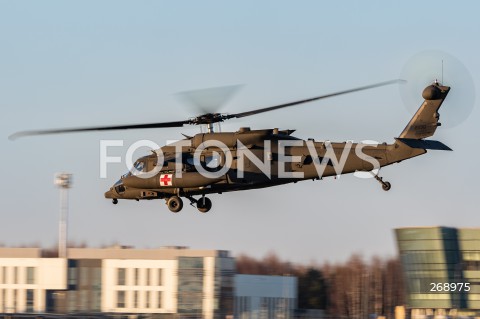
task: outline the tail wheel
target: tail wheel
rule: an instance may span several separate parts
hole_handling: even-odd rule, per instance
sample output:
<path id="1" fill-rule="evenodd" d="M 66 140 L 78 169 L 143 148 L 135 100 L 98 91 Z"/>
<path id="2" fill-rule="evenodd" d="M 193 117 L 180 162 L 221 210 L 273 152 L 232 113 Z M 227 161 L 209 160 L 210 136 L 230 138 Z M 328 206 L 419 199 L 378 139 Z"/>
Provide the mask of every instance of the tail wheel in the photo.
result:
<path id="1" fill-rule="evenodd" d="M 382 182 L 382 187 L 384 191 L 389 191 L 391 188 L 391 183 L 389 182 L 384 182 L 383 184 Z"/>
<path id="2" fill-rule="evenodd" d="M 201 197 L 197 202 L 197 208 L 201 213 L 205 213 L 209 211 L 212 207 L 212 203 L 210 199 L 207 197 Z"/>
<path id="3" fill-rule="evenodd" d="M 181 198 L 177 196 L 173 196 L 168 199 L 166 204 L 170 211 L 176 213 L 182 210 L 183 206 L 183 202 Z"/>

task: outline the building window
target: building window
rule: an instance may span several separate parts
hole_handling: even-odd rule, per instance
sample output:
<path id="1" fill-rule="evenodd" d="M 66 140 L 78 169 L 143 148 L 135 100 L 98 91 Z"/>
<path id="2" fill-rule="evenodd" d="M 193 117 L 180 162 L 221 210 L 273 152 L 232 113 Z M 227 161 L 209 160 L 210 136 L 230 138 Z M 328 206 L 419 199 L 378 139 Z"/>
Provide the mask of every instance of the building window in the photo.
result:
<path id="1" fill-rule="evenodd" d="M 33 312 L 34 304 L 34 290 L 32 289 L 27 289 L 26 292 L 26 311 L 29 312 Z M 32 267 L 27 267 L 30 268 Z"/>
<path id="2" fill-rule="evenodd" d="M 9 283 L 7 281 L 7 267 L 0 267 L 0 284 L 5 284 Z"/>
<path id="3" fill-rule="evenodd" d="M 133 297 L 133 308 L 138 308 L 138 301 L 139 293 L 138 291 L 134 291 L 133 294 L 134 294 Z"/>
<path id="4" fill-rule="evenodd" d="M 90 282 L 91 279 L 88 277 L 90 277 L 91 267 L 84 267 L 80 266 L 79 269 L 79 273 L 78 284 L 81 286 L 86 284 Z"/>
<path id="5" fill-rule="evenodd" d="M 13 289 L 12 291 L 13 297 L 13 309 L 16 313 L 17 309 L 17 290 Z"/>
<path id="6" fill-rule="evenodd" d="M 2 289 L 2 295 L 1 293 L 2 299 L 2 312 L 5 313 L 6 311 L 6 289 Z"/>
<path id="7" fill-rule="evenodd" d="M 201 313 L 203 308 L 203 294 L 204 280 L 203 257 L 178 257 L 178 283 L 177 306 L 177 312 L 183 314 L 192 313 Z"/>
<path id="8" fill-rule="evenodd" d="M 35 268 L 33 267 L 27 267 L 26 270 L 26 284 L 35 284 Z"/>
<path id="9" fill-rule="evenodd" d="M 78 310 L 77 301 L 80 295 L 80 291 L 78 290 L 72 290 L 74 291 L 69 291 L 65 293 L 66 294 L 62 296 L 64 297 L 66 301 L 65 305 L 66 309 L 66 312 L 72 313 L 73 312 L 77 312 Z"/>
<path id="10" fill-rule="evenodd" d="M 68 260 L 68 277 L 67 283 L 68 281 L 68 289 L 71 290 L 75 290 L 78 283 L 77 263 L 77 261 L 75 260 Z"/>
<path id="11" fill-rule="evenodd" d="M 162 308 L 162 291 L 158 291 L 157 294 L 157 308 Z"/>
<path id="12" fill-rule="evenodd" d="M 118 268 L 117 271 L 117 285 L 125 285 L 126 273 L 126 269 L 124 268 Z"/>
<path id="13" fill-rule="evenodd" d="M 146 308 L 150 308 L 150 293 L 148 290 L 146 293 L 146 299 L 145 306 Z"/>
<path id="14" fill-rule="evenodd" d="M 136 286 L 140 285 L 139 284 L 140 271 L 139 268 L 135 268 L 134 271 L 134 285 Z"/>
<path id="15" fill-rule="evenodd" d="M 125 291 L 117 291 L 117 308 L 125 308 Z"/>
<path id="16" fill-rule="evenodd" d="M 158 286 L 162 286 L 162 269 L 158 269 L 158 275 L 157 282 Z"/>
<path id="17" fill-rule="evenodd" d="M 151 277 L 151 273 L 150 269 L 146 269 L 146 285 L 150 285 L 151 283 L 150 284 Z"/>
<path id="18" fill-rule="evenodd" d="M 17 284 L 19 283 L 18 280 L 18 267 L 13 267 L 13 284 Z"/>

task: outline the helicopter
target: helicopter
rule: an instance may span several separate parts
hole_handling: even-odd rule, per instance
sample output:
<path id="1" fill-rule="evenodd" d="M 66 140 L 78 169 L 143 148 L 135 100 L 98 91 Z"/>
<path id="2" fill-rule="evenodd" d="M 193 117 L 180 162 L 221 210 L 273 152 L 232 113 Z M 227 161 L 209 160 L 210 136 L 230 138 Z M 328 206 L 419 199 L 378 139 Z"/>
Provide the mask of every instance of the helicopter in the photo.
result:
<path id="1" fill-rule="evenodd" d="M 186 199 L 203 214 L 212 209 L 212 201 L 205 195 L 270 187 L 307 180 L 320 180 L 324 177 L 332 177 L 358 172 L 369 172 L 380 184 L 383 190 L 387 191 L 391 189 L 391 183 L 382 179 L 378 174 L 380 168 L 427 153 L 427 150 L 451 150 L 448 146 L 438 141 L 425 139 L 434 134 L 439 124 L 439 109 L 451 89 L 436 81 L 423 90 L 422 96 L 424 100 L 420 107 L 393 143 L 370 144 L 347 142 L 316 141 L 312 139 L 304 140 L 293 136 L 294 130 L 281 130 L 277 128 L 253 130 L 245 126 L 234 132 L 215 132 L 214 124 L 237 118 L 241 118 L 337 96 L 397 83 L 402 80 L 392 80 L 278 105 L 232 114 L 210 112 L 182 121 L 127 125 L 24 131 L 11 135 L 10 140 L 26 136 L 78 132 L 135 129 L 182 127 L 186 125 L 205 125 L 208 131 L 191 136 L 185 135 L 184 139 L 164 146 L 148 155 L 136 160 L 131 170 L 120 178 L 104 195 L 116 205 L 120 199 L 139 200 L 164 199 L 169 210 L 174 213 L 181 211 L 184 205 L 182 198 Z"/>

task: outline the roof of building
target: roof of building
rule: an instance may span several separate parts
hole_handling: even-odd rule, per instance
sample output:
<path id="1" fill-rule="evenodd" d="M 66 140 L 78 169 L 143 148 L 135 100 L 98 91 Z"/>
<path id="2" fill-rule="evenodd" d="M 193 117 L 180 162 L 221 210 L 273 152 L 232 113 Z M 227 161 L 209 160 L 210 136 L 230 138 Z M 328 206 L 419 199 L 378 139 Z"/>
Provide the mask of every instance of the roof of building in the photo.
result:
<path id="1" fill-rule="evenodd" d="M 41 257 L 41 249 L 39 248 L 18 248 L 0 247 L 0 258 L 37 258 Z"/>
<path id="2" fill-rule="evenodd" d="M 116 246 L 108 248 L 69 248 L 67 253 L 69 259 L 132 259 L 155 260 L 174 260 L 180 257 L 230 257 L 229 252 L 224 250 L 194 250 L 181 246 L 175 246 L 152 249 L 138 249 L 122 246 Z M 38 258 L 42 256 L 42 250 L 39 248 L 0 248 L 0 258 Z"/>

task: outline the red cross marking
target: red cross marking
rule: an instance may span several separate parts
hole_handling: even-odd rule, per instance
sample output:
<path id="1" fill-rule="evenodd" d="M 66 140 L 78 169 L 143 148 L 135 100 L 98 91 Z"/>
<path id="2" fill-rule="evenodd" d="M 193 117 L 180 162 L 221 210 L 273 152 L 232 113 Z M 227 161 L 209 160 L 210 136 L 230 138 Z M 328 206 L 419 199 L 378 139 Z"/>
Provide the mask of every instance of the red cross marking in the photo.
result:
<path id="1" fill-rule="evenodd" d="M 172 174 L 162 174 L 160 178 L 160 184 L 163 186 L 171 186 L 172 184 Z"/>

